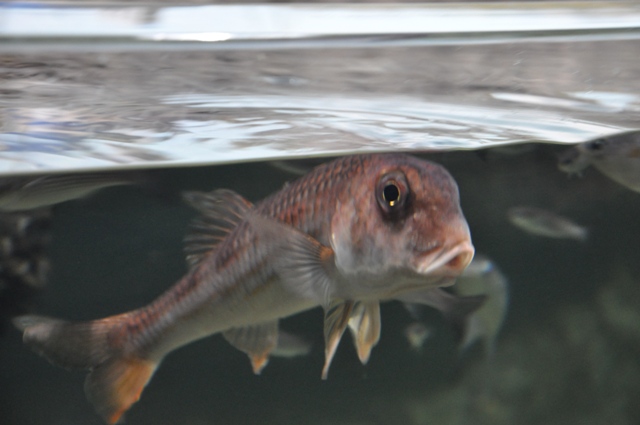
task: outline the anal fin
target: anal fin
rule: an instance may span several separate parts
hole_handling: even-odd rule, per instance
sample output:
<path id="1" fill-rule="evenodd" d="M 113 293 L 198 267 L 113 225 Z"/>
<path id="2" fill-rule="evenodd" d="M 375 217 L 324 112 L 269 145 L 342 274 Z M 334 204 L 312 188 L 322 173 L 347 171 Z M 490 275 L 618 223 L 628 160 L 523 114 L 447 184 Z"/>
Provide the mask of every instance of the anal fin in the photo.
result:
<path id="1" fill-rule="evenodd" d="M 277 346 L 278 340 L 278 321 L 272 321 L 244 327 L 229 329 L 222 334 L 228 342 L 236 348 L 248 355 L 252 365 L 253 370 L 255 374 L 260 374 L 263 368 L 267 365 L 270 353 Z"/>

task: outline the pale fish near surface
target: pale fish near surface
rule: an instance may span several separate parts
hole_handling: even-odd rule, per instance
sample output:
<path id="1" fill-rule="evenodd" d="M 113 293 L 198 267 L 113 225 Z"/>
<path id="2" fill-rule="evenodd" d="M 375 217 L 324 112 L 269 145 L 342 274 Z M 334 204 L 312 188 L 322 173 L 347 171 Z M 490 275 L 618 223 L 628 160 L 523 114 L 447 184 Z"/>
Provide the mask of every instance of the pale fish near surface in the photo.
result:
<path id="1" fill-rule="evenodd" d="M 30 177 L 0 177 L 0 212 L 25 211 L 55 205 L 63 202 L 88 196 L 104 188 L 115 186 L 135 184 L 141 180 L 139 173 L 97 173 L 75 174 L 46 175 Z"/>
<path id="2" fill-rule="evenodd" d="M 218 333 L 249 357 L 255 373 L 260 373 L 278 342 L 278 319 L 319 306 L 324 309 L 325 363 L 321 374 L 324 379 L 344 331 L 349 327 L 361 362 L 366 363 L 380 336 L 380 301 L 392 300 L 432 303 L 445 297 L 439 287 L 450 285 L 472 260 L 474 252 L 467 223 L 460 208 L 457 184 L 442 166 L 406 155 L 384 154 L 346 156 L 318 167 L 255 205 L 230 190 L 186 194 L 185 199 L 201 213 L 185 240 L 189 271 L 181 280 L 146 307 L 98 320 L 76 323 L 36 316 L 21 316 L 14 321 L 24 332 L 23 341 L 52 363 L 68 368 L 89 370 L 84 392 L 99 414 L 110 424 L 117 423 L 138 398 L 166 354 L 190 342 Z"/>
<path id="3" fill-rule="evenodd" d="M 558 159 L 558 165 L 561 170 L 570 173 L 578 173 L 588 166 L 592 165 L 612 180 L 636 192 L 640 192 L 640 132 L 636 131 L 597 139 L 576 145 L 562 153 Z"/>
<path id="4" fill-rule="evenodd" d="M 588 236 L 588 231 L 585 227 L 581 226 L 566 218 L 546 210 L 534 207 L 521 206 L 510 208 L 507 212 L 507 216 L 510 222 L 517 227 L 529 233 L 534 235 L 561 239 L 565 238 L 585 241 Z"/>

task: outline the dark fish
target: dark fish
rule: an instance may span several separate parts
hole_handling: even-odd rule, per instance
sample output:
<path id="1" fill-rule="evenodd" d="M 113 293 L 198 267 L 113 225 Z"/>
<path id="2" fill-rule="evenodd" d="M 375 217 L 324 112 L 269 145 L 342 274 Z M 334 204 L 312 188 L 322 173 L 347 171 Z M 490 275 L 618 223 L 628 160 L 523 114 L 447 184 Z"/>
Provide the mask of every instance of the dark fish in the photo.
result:
<path id="1" fill-rule="evenodd" d="M 14 316 L 26 313 L 34 303 L 34 298 L 46 284 L 50 268 L 48 253 L 51 237 L 52 216 L 49 209 L 45 208 L 34 211 L 13 213 L 0 213 L 0 335 L 4 332 L 6 323 Z"/>
<path id="2" fill-rule="evenodd" d="M 318 167 L 309 174 L 255 205 L 230 190 L 218 190 L 208 194 L 190 193 L 186 197 L 203 215 L 194 222 L 192 233 L 186 238 L 190 270 L 180 281 L 149 305 L 126 313 L 94 321 L 77 323 L 35 316 L 18 317 L 16 324 L 24 333 L 24 341 L 51 362 L 64 367 L 91 370 L 84 385 L 88 398 L 105 421 L 113 425 L 138 400 L 145 386 L 166 354 L 193 341 L 221 332 L 231 344 L 249 355 L 254 371 L 259 374 L 277 344 L 279 319 L 318 306 L 325 309 L 325 363 L 322 374 L 326 378 L 331 360 L 346 328 L 353 334 L 360 361 L 366 362 L 380 335 L 380 301 L 416 299 L 440 286 L 450 285 L 471 261 L 474 252 L 467 224 L 460 208 L 457 185 L 447 171 L 438 165 L 409 156 L 389 154 L 344 157 Z"/>

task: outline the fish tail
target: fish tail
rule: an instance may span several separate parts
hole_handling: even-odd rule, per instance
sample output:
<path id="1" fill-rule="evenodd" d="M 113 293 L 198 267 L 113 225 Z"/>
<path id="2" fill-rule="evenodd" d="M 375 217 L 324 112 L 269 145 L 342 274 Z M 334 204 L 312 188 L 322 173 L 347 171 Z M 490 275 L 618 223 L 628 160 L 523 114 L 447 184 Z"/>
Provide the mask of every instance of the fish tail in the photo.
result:
<path id="1" fill-rule="evenodd" d="M 85 392 L 88 399 L 107 423 L 114 424 L 120 421 L 124 413 L 139 399 L 142 392 L 158 365 L 158 362 L 147 359 L 127 349 L 121 326 L 126 315 L 121 315 L 93 321 L 77 323 L 39 316 L 22 316 L 14 319 L 14 324 L 24 332 L 23 339 L 32 349 L 55 365 L 70 369 L 90 369 L 85 382 Z"/>

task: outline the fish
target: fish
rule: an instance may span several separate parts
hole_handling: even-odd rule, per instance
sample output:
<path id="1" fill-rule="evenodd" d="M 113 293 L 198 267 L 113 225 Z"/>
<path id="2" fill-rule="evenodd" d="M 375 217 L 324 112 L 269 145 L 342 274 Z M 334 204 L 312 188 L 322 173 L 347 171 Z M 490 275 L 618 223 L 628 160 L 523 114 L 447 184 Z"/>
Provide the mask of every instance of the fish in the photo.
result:
<path id="1" fill-rule="evenodd" d="M 431 335 L 431 330 L 424 323 L 420 322 L 413 322 L 407 326 L 403 332 L 411 348 L 416 351 L 421 351 L 426 341 Z"/>
<path id="2" fill-rule="evenodd" d="M 471 263 L 459 277 L 452 289 L 457 295 L 464 296 L 484 295 L 486 297 L 484 302 L 478 309 L 467 316 L 462 324 L 462 336 L 460 344 L 460 351 L 464 352 L 476 342 L 481 341 L 487 358 L 491 358 L 495 352 L 497 339 L 507 314 L 509 301 L 509 294 L 508 281 L 506 277 L 495 263 L 484 255 L 476 254 Z"/>
<path id="3" fill-rule="evenodd" d="M 285 358 L 290 358 L 308 355 L 311 351 L 312 345 L 309 341 L 302 337 L 282 330 L 278 330 L 278 337 L 276 345 L 270 354 L 271 356 Z"/>
<path id="4" fill-rule="evenodd" d="M 552 212 L 540 208 L 525 206 L 511 207 L 507 212 L 507 216 L 510 222 L 517 227 L 529 233 L 534 235 L 560 239 L 565 238 L 585 241 L 588 237 L 588 229 L 575 223 L 569 219 L 558 215 Z"/>
<path id="5" fill-rule="evenodd" d="M 34 300 L 46 285 L 50 272 L 49 248 L 51 243 L 53 216 L 48 207 L 34 211 L 10 213 L 0 213 L 0 338 L 8 328 L 8 324 L 12 317 L 24 314 L 35 304 Z"/>
<path id="6" fill-rule="evenodd" d="M 23 341 L 37 353 L 59 367 L 89 370 L 85 383 L 85 395 L 107 424 L 116 424 L 140 397 L 143 390 L 167 354 L 192 342 L 219 333 L 236 348 L 247 354 L 255 374 L 261 373 L 278 342 L 278 320 L 319 306 L 324 310 L 325 359 L 320 377 L 327 379 L 331 361 L 347 328 L 353 337 L 358 357 L 364 365 L 379 340 L 381 331 L 380 302 L 397 300 L 430 300 L 428 293 L 452 285 L 475 255 L 469 228 L 461 208 L 457 184 L 451 174 L 439 164 L 402 154 L 369 154 L 343 157 L 324 164 L 255 204 L 229 189 L 184 193 L 185 200 L 201 214 L 192 223 L 184 244 L 189 270 L 179 281 L 145 307 L 104 318 L 80 323 L 36 315 L 19 316 L 13 322 L 23 333 Z"/>
<path id="7" fill-rule="evenodd" d="M 0 177 L 0 212 L 17 212 L 31 210 L 55 205 L 63 202 L 88 196 L 104 188 L 115 186 L 135 184 L 140 180 L 140 175 L 136 173 L 89 173 L 85 174 L 64 174 L 56 175 L 52 174 L 32 177 Z"/>
<path id="8" fill-rule="evenodd" d="M 571 174 L 580 172 L 591 164 L 603 174 L 615 182 L 635 192 L 640 192 L 640 132 L 634 131 L 608 137 L 604 137 L 578 144 L 562 153 L 558 159 L 558 166 L 561 170 Z"/>

